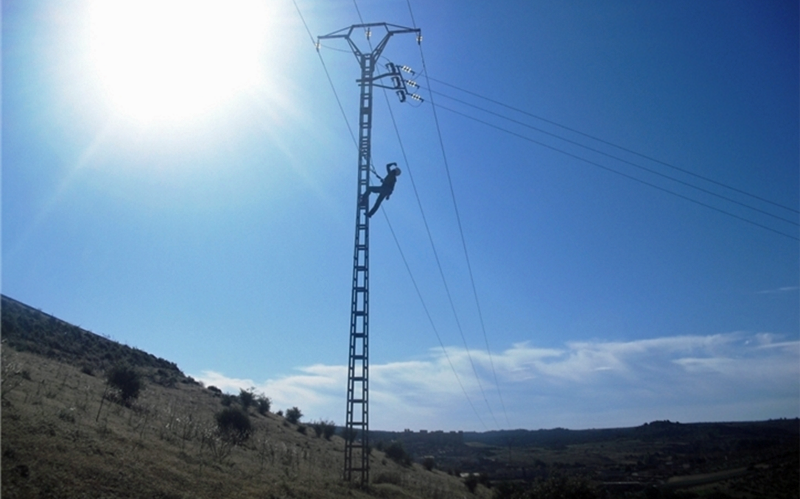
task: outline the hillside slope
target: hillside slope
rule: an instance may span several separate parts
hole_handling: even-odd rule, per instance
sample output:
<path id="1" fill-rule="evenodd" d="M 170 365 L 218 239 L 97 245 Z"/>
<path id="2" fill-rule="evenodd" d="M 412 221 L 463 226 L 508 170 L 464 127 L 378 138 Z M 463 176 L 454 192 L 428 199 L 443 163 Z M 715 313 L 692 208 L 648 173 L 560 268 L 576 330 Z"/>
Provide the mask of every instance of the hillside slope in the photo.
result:
<path id="1" fill-rule="evenodd" d="M 2 498 L 68 498 L 91 497 L 118 498 L 280 498 L 284 497 L 321 498 L 347 497 L 434 498 L 491 497 L 491 493 L 481 485 L 471 494 L 460 479 L 439 471 L 427 471 L 418 465 L 401 466 L 376 449 L 371 454 L 371 487 L 365 491 L 341 481 L 344 441 L 336 435 L 327 440 L 304 423 L 292 424 L 279 415 L 248 409 L 253 432 L 245 442 L 235 446 L 218 433 L 215 415 L 222 411 L 225 397 L 185 376 L 175 364 L 84 330 L 3 296 L 2 301 Z M 128 405 L 119 402 L 106 385 L 106 372 L 115 365 L 131 365 L 145 382 L 140 396 Z"/>

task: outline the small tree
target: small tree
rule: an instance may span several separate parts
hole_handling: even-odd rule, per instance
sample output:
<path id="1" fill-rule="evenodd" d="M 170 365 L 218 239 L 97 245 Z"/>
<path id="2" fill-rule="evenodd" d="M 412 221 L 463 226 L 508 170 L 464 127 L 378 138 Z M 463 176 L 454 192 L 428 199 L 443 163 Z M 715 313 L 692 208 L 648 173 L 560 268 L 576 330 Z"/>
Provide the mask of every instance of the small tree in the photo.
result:
<path id="1" fill-rule="evenodd" d="M 326 440 L 330 440 L 330 438 L 334 435 L 336 431 L 336 427 L 334 422 L 332 421 L 326 421 L 323 428 L 323 435 Z"/>
<path id="2" fill-rule="evenodd" d="M 398 463 L 405 466 L 409 466 L 411 463 L 411 458 L 406 452 L 401 442 L 397 441 L 393 441 L 386 447 L 385 452 L 386 456 Z"/>
<path id="3" fill-rule="evenodd" d="M 215 415 L 220 436 L 224 439 L 235 444 L 239 444 L 244 442 L 249 438 L 252 431 L 252 426 L 248 414 L 237 407 L 227 407 Z"/>
<path id="4" fill-rule="evenodd" d="M 271 407 L 271 400 L 267 397 L 261 394 L 256 400 L 256 404 L 258 412 L 262 415 L 266 415 L 269 411 Z"/>
<path id="5" fill-rule="evenodd" d="M 331 437 L 335 432 L 335 426 L 334 422 L 330 421 L 323 420 L 319 420 L 312 423 L 311 424 L 315 431 L 317 437 L 323 437 L 329 441 Z"/>
<path id="6" fill-rule="evenodd" d="M 247 390 L 240 389 L 239 401 L 244 411 L 247 411 L 250 406 L 254 404 L 255 400 L 255 395 L 252 388 Z"/>
<path id="7" fill-rule="evenodd" d="M 142 379 L 139 373 L 129 366 L 123 365 L 116 365 L 107 373 L 107 381 L 108 385 L 118 390 L 121 401 L 127 405 L 134 399 L 138 398 L 140 392 L 143 387 Z"/>
<path id="8" fill-rule="evenodd" d="M 432 456 L 428 456 L 423 459 L 423 467 L 428 471 L 432 471 L 435 467 L 435 460 Z"/>
<path id="9" fill-rule="evenodd" d="M 296 407 L 296 406 L 286 410 L 286 418 L 289 423 L 295 424 L 299 422 L 303 415 L 299 408 Z"/>

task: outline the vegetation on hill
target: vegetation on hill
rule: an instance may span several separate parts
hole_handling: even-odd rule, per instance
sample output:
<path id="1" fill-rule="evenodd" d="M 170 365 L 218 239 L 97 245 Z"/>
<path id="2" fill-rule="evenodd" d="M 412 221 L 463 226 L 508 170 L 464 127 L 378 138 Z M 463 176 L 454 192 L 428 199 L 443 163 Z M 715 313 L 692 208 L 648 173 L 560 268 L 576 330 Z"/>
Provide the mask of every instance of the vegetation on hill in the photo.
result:
<path id="1" fill-rule="evenodd" d="M 442 472 L 428 471 L 419 465 L 401 466 L 376 449 L 371 452 L 371 485 L 365 489 L 341 481 L 345 441 L 335 434 L 333 421 L 311 423 L 314 432 L 300 432 L 302 412 L 295 406 L 290 411 L 295 424 L 269 410 L 269 398 L 249 392 L 230 397 L 211 387 L 207 388 L 185 376 L 175 364 L 76 327 L 3 296 L 2 305 L 2 439 L 2 498 L 77 498 L 81 497 L 186 499 L 230 497 L 241 498 L 429 498 L 438 499 L 470 497 L 489 499 L 493 493 L 483 485 L 470 494 L 463 480 Z"/>
<path id="2" fill-rule="evenodd" d="M 302 400 L 285 412 L 272 413 L 270 398 L 251 389 L 232 395 L 200 384 L 183 374 L 175 364 L 69 324 L 4 296 L 2 300 L 1 456 L 3 498 L 151 497 L 164 499 L 236 497 L 241 498 L 333 498 L 337 497 L 530 499 L 569 498 L 797 499 L 800 480 L 800 423 L 797 419 L 744 423 L 683 424 L 660 420 L 634 428 L 574 431 L 565 429 L 488 432 L 371 432 L 371 484 L 366 490 L 341 481 L 345 438 L 356 438 L 344 432 L 337 436 L 334 421 L 302 422 Z"/>
<path id="3" fill-rule="evenodd" d="M 20 352 L 29 352 L 61 362 L 78 366 L 88 373 L 107 371 L 116 365 L 126 364 L 131 367 L 140 369 L 150 381 L 165 386 L 173 386 L 179 382 L 194 382 L 180 371 L 176 364 L 155 356 L 139 349 L 120 344 L 110 339 L 70 324 L 53 316 L 37 310 L 2 294 L 2 338 L 4 345 Z"/>

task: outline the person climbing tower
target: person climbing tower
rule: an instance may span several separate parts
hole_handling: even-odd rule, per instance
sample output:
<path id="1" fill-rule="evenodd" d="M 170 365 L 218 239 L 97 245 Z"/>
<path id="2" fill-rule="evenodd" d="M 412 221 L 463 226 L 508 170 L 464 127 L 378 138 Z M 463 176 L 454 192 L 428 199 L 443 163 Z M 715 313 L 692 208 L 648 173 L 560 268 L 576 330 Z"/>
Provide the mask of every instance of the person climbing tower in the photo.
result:
<path id="1" fill-rule="evenodd" d="M 376 172 L 376 175 L 382 182 L 380 186 L 370 186 L 363 194 L 360 201 L 363 206 L 368 206 L 369 198 L 369 194 L 374 192 L 379 194 L 372 209 L 366 214 L 370 218 L 378 209 L 384 198 L 389 199 L 394 189 L 397 178 L 401 173 L 401 171 L 397 166 L 397 164 L 393 162 L 386 165 L 387 174 L 385 178 L 381 178 Z"/>

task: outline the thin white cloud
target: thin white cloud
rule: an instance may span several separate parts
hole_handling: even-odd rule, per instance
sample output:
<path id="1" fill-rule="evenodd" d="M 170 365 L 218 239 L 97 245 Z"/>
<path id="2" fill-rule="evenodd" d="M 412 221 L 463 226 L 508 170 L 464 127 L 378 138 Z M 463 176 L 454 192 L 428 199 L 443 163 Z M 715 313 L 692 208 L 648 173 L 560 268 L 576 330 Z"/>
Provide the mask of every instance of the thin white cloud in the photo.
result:
<path id="1" fill-rule="evenodd" d="M 800 290 L 800 286 L 787 286 L 781 287 L 776 289 L 764 290 L 757 292 L 757 294 L 778 294 L 782 293 L 795 292 Z"/>
<path id="2" fill-rule="evenodd" d="M 441 349 L 432 349 L 424 359 L 370 365 L 371 426 L 382 429 L 424 428 L 429 429 L 496 429 L 491 425 L 506 421 L 501 407 L 505 406 L 512 427 L 538 428 L 559 426 L 574 427 L 624 426 L 654 419 L 697 420 L 734 420 L 797 416 L 800 385 L 800 342 L 769 333 L 749 334 L 738 332 L 712 335 L 688 335 L 616 342 L 593 341 L 569 342 L 559 349 L 535 347 L 526 341 L 490 357 L 485 351 L 448 347 L 446 356 Z M 249 379 L 230 378 L 210 370 L 195 378 L 233 393 L 253 387 L 272 398 L 274 410 L 298 405 L 310 419 L 324 418 L 338 421 L 345 408 L 346 366 L 314 365 L 298 369 L 298 373 L 257 383 Z M 469 357 L 470 355 L 480 379 L 476 379 Z M 494 382 L 496 373 L 503 403 Z"/>

